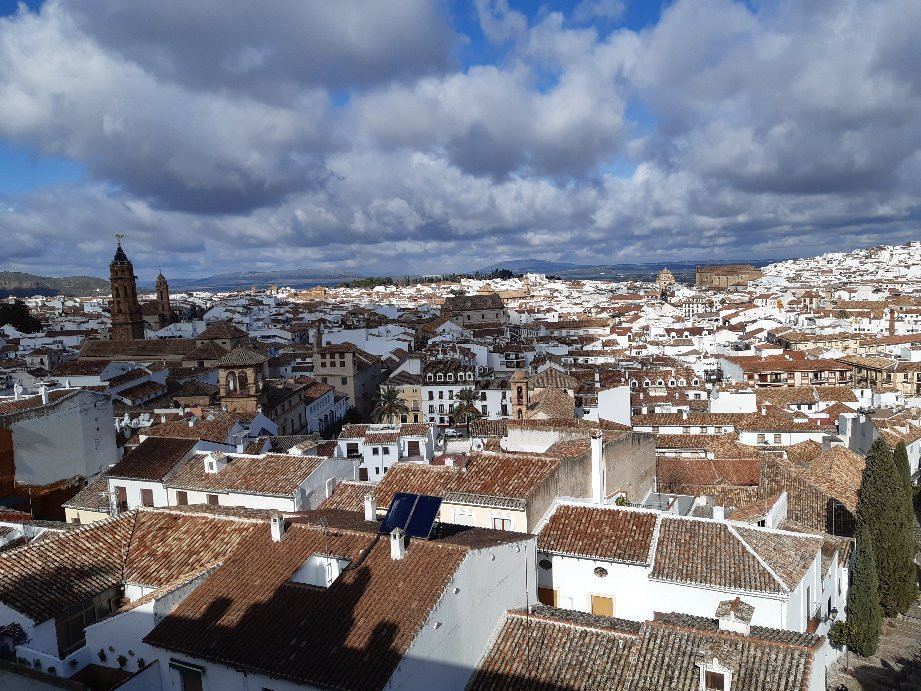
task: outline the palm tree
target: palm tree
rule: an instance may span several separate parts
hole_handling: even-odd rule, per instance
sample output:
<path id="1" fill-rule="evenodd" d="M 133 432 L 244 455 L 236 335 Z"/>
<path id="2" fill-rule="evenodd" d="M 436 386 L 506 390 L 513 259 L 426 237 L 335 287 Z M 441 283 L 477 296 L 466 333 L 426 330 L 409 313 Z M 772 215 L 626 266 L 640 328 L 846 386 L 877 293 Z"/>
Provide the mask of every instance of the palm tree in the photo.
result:
<path id="1" fill-rule="evenodd" d="M 393 420 L 395 416 L 407 414 L 408 408 L 405 402 L 399 398 L 399 392 L 395 387 L 386 386 L 380 392 L 377 403 L 371 414 L 372 419 L 376 422 L 380 422 L 386 419 L 389 424 L 393 424 Z"/>
<path id="2" fill-rule="evenodd" d="M 455 416 L 465 421 L 467 426 L 468 439 L 470 434 L 470 420 L 478 418 L 482 415 L 476 404 L 478 400 L 478 394 L 474 387 L 469 387 L 461 389 L 457 392 L 456 397 L 458 403 L 454 411 Z"/>

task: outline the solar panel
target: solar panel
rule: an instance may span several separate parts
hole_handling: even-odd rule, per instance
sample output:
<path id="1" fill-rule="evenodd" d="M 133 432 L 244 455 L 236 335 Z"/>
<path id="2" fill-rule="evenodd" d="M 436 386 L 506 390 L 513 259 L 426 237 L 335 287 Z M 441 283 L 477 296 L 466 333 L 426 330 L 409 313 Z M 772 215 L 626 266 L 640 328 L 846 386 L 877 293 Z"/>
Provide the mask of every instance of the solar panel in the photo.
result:
<path id="1" fill-rule="evenodd" d="M 442 501 L 440 497 L 425 495 L 419 495 L 414 508 L 409 518 L 409 521 L 405 529 L 406 534 L 412 537 L 424 539 L 428 540 Z"/>
<path id="2" fill-rule="evenodd" d="M 407 493 L 396 493 L 391 503 L 387 513 L 383 520 L 379 531 L 384 534 L 388 534 L 398 527 L 405 531 L 406 526 L 418 495 Z"/>
<path id="3" fill-rule="evenodd" d="M 440 497 L 407 493 L 396 493 L 391 503 L 387 513 L 381 524 L 380 530 L 381 534 L 388 534 L 398 527 L 405 531 L 407 536 L 425 539 L 429 538 L 442 501 Z"/>

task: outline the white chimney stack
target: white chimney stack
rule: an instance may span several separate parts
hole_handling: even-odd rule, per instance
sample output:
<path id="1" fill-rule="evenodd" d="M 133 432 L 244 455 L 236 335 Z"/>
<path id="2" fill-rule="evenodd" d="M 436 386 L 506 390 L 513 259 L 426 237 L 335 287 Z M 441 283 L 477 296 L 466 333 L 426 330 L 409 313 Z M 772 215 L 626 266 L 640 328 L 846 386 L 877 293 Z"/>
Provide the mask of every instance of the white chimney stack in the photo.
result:
<path id="1" fill-rule="evenodd" d="M 400 560 L 405 557 L 406 553 L 405 535 L 403 530 L 398 527 L 393 530 L 390 534 L 391 558 L 394 560 Z"/>
<path id="2" fill-rule="evenodd" d="M 767 406 L 763 404 L 762 403 L 760 410 L 760 412 L 762 416 L 766 416 L 767 408 Z"/>
<path id="3" fill-rule="evenodd" d="M 688 410 L 686 409 L 682 409 L 681 413 L 682 417 L 682 420 L 687 420 L 688 418 Z"/>
<path id="4" fill-rule="evenodd" d="M 273 542 L 279 542 L 283 539 L 285 532 L 284 517 L 279 512 L 272 512 L 270 519 L 270 523 L 271 535 Z"/>
<path id="5" fill-rule="evenodd" d="M 48 392 L 47 385 L 43 384 L 40 387 L 41 400 L 43 405 L 47 406 L 49 402 Z"/>
<path id="6" fill-rule="evenodd" d="M 593 431 L 590 439 L 591 451 L 591 461 L 592 501 L 597 504 L 602 504 L 605 496 L 605 470 L 603 454 L 603 438 L 601 430 Z"/>
<path id="7" fill-rule="evenodd" d="M 22 384 L 17 382 L 14 386 L 14 396 L 15 400 L 20 400 L 23 389 Z"/>
<path id="8" fill-rule="evenodd" d="M 373 522 L 377 520 L 377 505 L 376 500 L 373 494 L 369 493 L 364 495 L 364 514 L 365 520 Z"/>

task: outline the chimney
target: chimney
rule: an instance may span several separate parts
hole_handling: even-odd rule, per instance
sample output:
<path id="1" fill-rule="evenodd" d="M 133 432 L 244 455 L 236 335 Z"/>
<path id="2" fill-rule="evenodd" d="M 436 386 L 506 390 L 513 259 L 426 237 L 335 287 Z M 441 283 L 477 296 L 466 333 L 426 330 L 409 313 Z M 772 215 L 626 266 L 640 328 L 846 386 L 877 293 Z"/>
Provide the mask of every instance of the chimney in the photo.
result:
<path id="1" fill-rule="evenodd" d="M 605 468 L 603 454 L 603 438 L 601 430 L 594 430 L 591 435 L 590 441 L 591 451 L 591 471 L 592 493 L 592 501 L 596 504 L 602 504 L 605 496 Z"/>
<path id="2" fill-rule="evenodd" d="M 392 560 L 401 560 L 405 557 L 406 553 L 405 535 L 403 530 L 398 527 L 393 530 L 390 534 L 390 538 L 391 556 Z"/>
<path id="3" fill-rule="evenodd" d="M 15 400 L 20 400 L 22 392 L 23 389 L 22 384 L 17 382 L 14 386 L 14 396 Z"/>
<path id="4" fill-rule="evenodd" d="M 682 420 L 687 420 L 688 418 L 688 410 L 686 409 L 682 409 L 681 414 Z"/>
<path id="5" fill-rule="evenodd" d="M 601 388 L 600 375 L 600 371 L 596 370 L 594 376 L 594 381 L 595 389 L 598 390 Z"/>
<path id="6" fill-rule="evenodd" d="M 733 600 L 729 600 L 720 602 L 716 611 L 716 617 L 718 620 L 719 630 L 724 631 L 729 631 L 746 635 L 750 635 L 751 622 L 753 615 L 754 607 L 737 597 Z"/>
<path id="7" fill-rule="evenodd" d="M 194 417 L 190 417 L 188 421 L 188 426 L 191 428 L 195 427 L 194 426 L 194 422 L 195 418 Z"/>
<path id="8" fill-rule="evenodd" d="M 366 521 L 373 522 L 377 520 L 377 505 L 376 500 L 373 494 L 369 493 L 364 495 L 364 516 Z"/>
<path id="9" fill-rule="evenodd" d="M 283 538 L 285 534 L 285 527 L 284 518 L 282 514 L 278 512 L 272 512 L 270 519 L 271 536 L 273 542 L 280 542 Z"/>
<path id="10" fill-rule="evenodd" d="M 892 336 L 896 335 L 895 316 L 895 311 L 894 307 L 890 306 L 889 309 L 889 335 Z"/>
<path id="11" fill-rule="evenodd" d="M 40 387 L 40 392 L 42 404 L 43 405 L 47 406 L 49 402 L 48 392 L 47 385 L 43 384 Z"/>
<path id="12" fill-rule="evenodd" d="M 767 408 L 766 404 L 762 404 L 760 408 L 760 413 L 762 416 L 766 416 Z"/>

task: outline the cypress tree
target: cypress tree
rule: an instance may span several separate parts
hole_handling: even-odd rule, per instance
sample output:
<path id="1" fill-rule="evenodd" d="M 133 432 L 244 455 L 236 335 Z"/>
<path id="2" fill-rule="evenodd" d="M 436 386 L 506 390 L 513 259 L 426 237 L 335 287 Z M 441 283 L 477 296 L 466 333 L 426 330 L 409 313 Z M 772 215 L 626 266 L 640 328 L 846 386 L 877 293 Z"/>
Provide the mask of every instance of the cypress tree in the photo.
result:
<path id="1" fill-rule="evenodd" d="M 878 581 L 873 543 L 868 527 L 858 520 L 855 563 L 847 599 L 847 642 L 850 649 L 865 657 L 873 655 L 878 648 L 882 615 L 879 597 Z"/>
<path id="2" fill-rule="evenodd" d="M 868 538 L 873 543 L 879 591 L 879 599 L 887 614 L 895 614 L 895 583 L 898 579 L 897 573 L 898 527 L 901 519 L 899 498 L 902 494 L 902 483 L 896 472 L 891 450 L 881 437 L 875 440 L 865 458 L 865 467 L 858 504 L 858 522 L 862 524 Z"/>
<path id="3" fill-rule="evenodd" d="M 914 534 L 915 518 L 913 502 L 913 490 L 911 482 L 907 451 L 904 442 L 899 442 L 893 454 L 893 468 L 895 476 L 895 483 L 900 491 L 897 497 L 893 496 L 893 518 L 895 522 L 892 540 L 893 547 L 891 581 L 888 590 L 888 597 L 881 603 L 888 614 L 905 614 L 917 596 L 917 572 L 914 562 L 917 546 Z"/>

